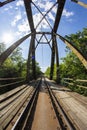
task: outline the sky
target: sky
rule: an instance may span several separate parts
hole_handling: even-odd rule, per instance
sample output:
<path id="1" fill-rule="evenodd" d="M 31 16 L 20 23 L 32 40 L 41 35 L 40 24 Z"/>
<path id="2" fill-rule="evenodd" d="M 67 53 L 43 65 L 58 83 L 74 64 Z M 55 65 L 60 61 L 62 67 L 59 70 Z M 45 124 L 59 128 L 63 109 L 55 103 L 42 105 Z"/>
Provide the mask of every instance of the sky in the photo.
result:
<path id="1" fill-rule="evenodd" d="M 27 34 L 30 33 L 30 29 L 26 14 L 24 5 L 23 0 L 15 0 L 15 1 L 8 4 L 0 8 L 0 43 L 3 42 L 6 44 L 6 49 L 16 41 Z M 82 30 L 85 27 L 87 27 L 87 8 L 85 8 L 73 2 L 70 1 L 72 0 L 66 0 L 66 1 L 62 15 L 59 26 L 57 32 L 59 34 L 63 36 L 72 34 Z M 51 60 L 51 50 L 48 44 L 42 45 L 44 44 L 39 44 L 36 50 L 36 61 L 39 63 L 42 70 L 43 71 L 45 71 L 48 66 L 50 66 Z M 56 1 L 57 0 L 32 0 L 38 7 L 44 15 L 50 8 L 51 8 Z M 29 47 L 30 39 L 29 37 L 27 40 L 23 42 L 20 46 L 22 49 L 22 53 L 24 58 L 27 60 Z M 61 58 L 66 56 L 65 45 L 62 41 L 58 39 L 57 41 L 58 43 L 58 47 L 60 63 L 62 62 L 61 59 Z M 33 16 L 34 24 L 35 28 L 42 17 L 42 16 L 34 6 L 32 3 L 32 10 Z M 55 18 L 57 8 L 57 4 L 47 15 L 46 17 L 48 20 L 51 26 L 53 27 L 53 25 Z M 49 28 L 48 24 L 45 19 L 41 22 L 40 26 L 37 27 L 37 31 L 51 31 L 50 26 Z M 87 0 L 79 0 L 86 3 L 87 5 Z M 45 40 L 45 38 L 43 36 L 42 42 L 46 41 Z M 0 2 L 3 2 L 5 0 L 0 0 Z M 39 35 L 35 37 L 37 37 L 37 39 L 39 39 Z M 50 36 L 49 39 L 51 38 Z"/>

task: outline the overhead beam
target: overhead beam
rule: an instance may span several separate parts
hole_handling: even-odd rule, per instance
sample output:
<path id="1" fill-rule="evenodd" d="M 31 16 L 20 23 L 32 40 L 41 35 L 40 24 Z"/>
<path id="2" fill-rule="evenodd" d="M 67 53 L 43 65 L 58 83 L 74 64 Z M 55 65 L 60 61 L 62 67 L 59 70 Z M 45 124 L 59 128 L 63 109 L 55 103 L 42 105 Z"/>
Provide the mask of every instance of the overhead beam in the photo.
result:
<path id="1" fill-rule="evenodd" d="M 35 56 L 35 34 L 32 34 L 31 37 L 30 43 L 28 56 L 27 65 L 27 74 L 26 79 L 28 82 L 32 79 L 30 78 L 36 79 L 36 69 Z M 29 71 L 32 70 L 32 73 Z M 32 76 L 32 77 L 31 78 L 31 76 Z"/>
<path id="2" fill-rule="evenodd" d="M 59 25 L 60 20 L 62 13 L 65 3 L 66 0 L 58 0 L 58 6 L 55 20 L 53 30 L 54 33 L 56 33 Z"/>
<path id="3" fill-rule="evenodd" d="M 68 46 L 79 59 L 82 63 L 87 70 L 87 58 L 83 56 L 83 55 L 80 50 L 79 50 L 70 42 L 60 35 L 59 34 L 55 34 L 57 37 L 58 35 L 58 39 L 59 38 Z"/>
<path id="4" fill-rule="evenodd" d="M 71 1 L 76 3 L 79 4 L 79 5 L 84 7 L 87 8 L 87 4 L 79 1 L 77 0 L 71 0 Z"/>
<path id="5" fill-rule="evenodd" d="M 31 35 L 31 33 L 27 35 L 20 39 L 9 47 L 9 48 L 0 55 L 0 65 L 4 64 L 3 63 L 14 50 L 16 48 L 25 40 Z"/>
<path id="6" fill-rule="evenodd" d="M 3 2 L 0 2 L 0 7 L 1 7 L 11 2 L 16 1 L 14 0 L 7 0 Z"/>
<path id="7" fill-rule="evenodd" d="M 56 33 L 54 33 L 57 37 L 61 39 L 70 49 L 70 50 L 74 51 L 73 52 L 79 59 L 82 63 L 87 70 L 87 58 L 83 56 L 83 55 L 80 50 L 77 49 L 71 42 L 67 40 L 63 37 L 60 35 Z M 36 34 L 44 34 L 51 35 L 51 33 L 49 32 L 36 32 Z"/>
<path id="8" fill-rule="evenodd" d="M 27 15 L 28 20 L 30 27 L 31 32 L 34 32 L 35 31 L 34 27 L 33 18 L 31 6 L 31 0 L 24 0 L 24 3 Z"/>

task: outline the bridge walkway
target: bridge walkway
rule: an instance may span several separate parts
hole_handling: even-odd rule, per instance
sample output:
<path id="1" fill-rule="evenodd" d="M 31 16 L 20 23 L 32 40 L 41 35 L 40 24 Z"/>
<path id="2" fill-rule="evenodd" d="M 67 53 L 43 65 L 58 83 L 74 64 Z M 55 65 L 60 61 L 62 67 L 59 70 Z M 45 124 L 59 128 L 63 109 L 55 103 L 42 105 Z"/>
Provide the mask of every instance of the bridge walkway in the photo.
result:
<path id="1" fill-rule="evenodd" d="M 57 85 L 51 82 L 50 81 L 51 88 L 53 92 L 54 92 L 57 99 L 60 104 L 65 112 L 69 117 L 70 119 L 76 127 L 77 129 L 78 130 L 78 129 L 83 130 L 87 130 L 87 97 L 83 97 L 85 96 L 79 94 L 75 92 L 70 91 L 70 89 L 66 88 L 63 86 Z"/>

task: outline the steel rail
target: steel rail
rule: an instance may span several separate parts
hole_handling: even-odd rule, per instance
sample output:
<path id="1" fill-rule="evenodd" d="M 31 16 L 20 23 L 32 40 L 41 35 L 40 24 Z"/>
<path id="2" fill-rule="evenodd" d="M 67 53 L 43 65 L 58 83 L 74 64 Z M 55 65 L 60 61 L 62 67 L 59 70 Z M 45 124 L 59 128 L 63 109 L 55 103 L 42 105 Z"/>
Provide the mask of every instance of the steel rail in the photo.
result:
<path id="1" fill-rule="evenodd" d="M 18 112 L 20 111 L 21 108 L 23 109 L 24 108 L 24 102 L 27 102 L 27 99 L 29 97 L 32 92 L 29 94 L 29 92 L 30 90 L 27 91 L 25 93 L 21 95 L 21 100 L 19 100 L 19 98 L 16 101 L 18 102 L 14 102 L 14 104 L 11 105 L 9 108 L 9 111 L 6 113 L 6 115 L 4 115 L 0 120 L 0 122 L 1 124 L 0 124 L 0 128 L 2 130 L 2 129 L 7 129 L 8 125 L 10 124 L 10 122 L 12 122 L 12 119 L 15 117 L 15 115 L 17 115 Z M 21 101 L 21 100 L 23 100 Z M 12 124 L 11 125 L 12 125 Z"/>
<path id="2" fill-rule="evenodd" d="M 36 86 L 36 88 L 33 93 L 30 100 L 25 108 L 20 115 L 12 129 L 13 130 L 17 130 L 21 129 L 22 130 L 27 129 L 27 127 L 29 127 L 29 125 L 32 125 L 30 124 L 28 124 L 28 126 L 27 126 L 27 121 L 28 121 L 31 115 L 32 111 L 33 108 L 34 110 L 36 102 L 38 97 L 39 87 L 39 86 L 41 82 L 41 80 L 39 80 Z"/>
<path id="3" fill-rule="evenodd" d="M 70 130 L 76 130 L 75 126 L 74 125 L 71 120 L 70 120 L 68 116 L 63 109 L 61 104 L 60 104 L 58 100 L 55 96 L 52 90 L 51 89 L 49 84 L 46 80 L 45 78 L 44 81 L 45 79 L 45 83 L 47 86 L 51 100 L 53 105 L 58 119 L 62 130 L 63 129 L 67 130 L 65 129 Z"/>
<path id="4" fill-rule="evenodd" d="M 17 96 L 21 97 L 20 98 L 20 101 L 19 98 L 16 97 L 16 99 L 12 99 L 15 101 L 9 106 L 7 107 L 9 108 L 5 108 L 10 110 L 6 113 L 7 114 L 3 116 L 0 120 L 1 125 L 0 126 L 0 130 L 8 129 L 6 130 L 8 130 L 12 128 L 15 124 L 13 123 L 16 123 L 17 120 L 20 116 L 23 111 L 25 111 L 26 108 L 29 103 L 29 107 L 30 106 L 30 102 L 32 102 L 32 100 L 31 99 L 35 92 L 37 88 L 38 87 L 34 87 L 37 86 L 38 86 L 39 81 L 38 79 L 35 83 L 34 81 L 34 85 L 36 86 L 34 86 L 28 87 L 27 85 L 27 89 L 25 86 L 25 90 Z M 5 117 L 6 116 L 8 117 Z"/>

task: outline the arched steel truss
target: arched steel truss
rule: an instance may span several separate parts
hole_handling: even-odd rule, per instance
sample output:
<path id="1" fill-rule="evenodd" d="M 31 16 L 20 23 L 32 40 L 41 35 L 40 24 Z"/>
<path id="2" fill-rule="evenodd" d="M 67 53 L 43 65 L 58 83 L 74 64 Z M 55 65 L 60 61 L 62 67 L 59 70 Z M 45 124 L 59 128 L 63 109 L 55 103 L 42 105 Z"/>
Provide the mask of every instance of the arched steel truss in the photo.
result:
<path id="1" fill-rule="evenodd" d="M 59 75 L 59 62 L 58 51 L 57 42 L 57 38 L 61 39 L 77 56 L 83 64 L 87 70 L 87 61 L 86 57 L 84 57 L 82 53 L 70 42 L 63 37 L 61 35 L 57 34 L 57 31 L 59 24 L 63 9 L 64 8 L 65 0 L 57 0 L 57 2 L 55 2 L 53 6 L 46 12 L 47 13 L 43 15 L 43 14 L 40 10 L 32 0 L 24 0 L 25 10 L 26 8 L 27 17 L 29 22 L 31 33 L 27 35 L 20 39 L 12 45 L 4 52 L 0 55 L 0 65 L 4 64 L 3 63 L 7 58 L 13 51 L 16 47 L 17 47 L 25 40 L 29 37 L 31 36 L 30 44 L 29 49 L 27 65 L 27 80 L 31 79 L 30 78 L 30 61 L 32 56 L 32 74 L 34 79 L 36 78 L 36 74 L 35 61 L 35 51 L 38 45 L 41 44 L 41 40 L 44 35 L 45 40 L 47 41 L 42 44 L 48 44 L 50 46 L 52 54 L 51 52 L 51 64 L 50 79 L 54 78 L 53 77 L 54 66 L 55 58 L 56 56 L 57 73 L 56 72 L 57 78 L 57 82 L 61 81 L 60 80 Z M 33 4 L 41 14 L 42 16 L 42 18 L 36 26 L 37 27 L 34 27 L 32 11 L 31 4 Z M 46 18 L 46 16 L 52 9 L 56 4 L 57 6 L 57 10 L 55 19 L 53 27 L 51 26 L 49 22 Z M 38 27 L 41 23 L 44 18 L 48 24 L 49 28 L 50 26 L 51 31 L 49 32 L 44 32 L 42 31 L 38 32 L 37 29 Z M 37 35 L 39 34 L 41 35 L 38 41 L 37 37 L 36 39 L 36 35 Z M 48 35 L 52 36 L 51 37 L 50 41 L 47 36 Z M 35 41 L 37 41 L 37 45 L 35 45 Z"/>

